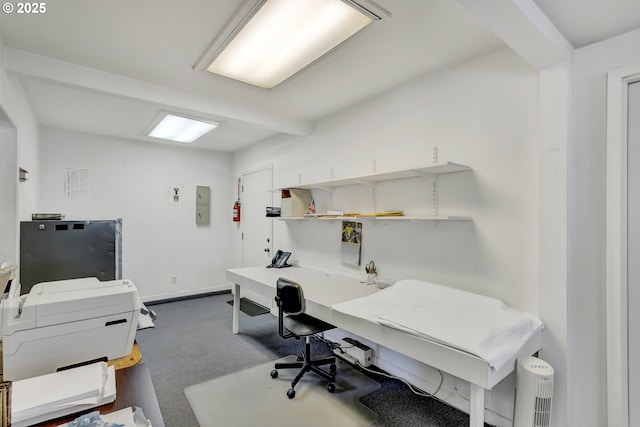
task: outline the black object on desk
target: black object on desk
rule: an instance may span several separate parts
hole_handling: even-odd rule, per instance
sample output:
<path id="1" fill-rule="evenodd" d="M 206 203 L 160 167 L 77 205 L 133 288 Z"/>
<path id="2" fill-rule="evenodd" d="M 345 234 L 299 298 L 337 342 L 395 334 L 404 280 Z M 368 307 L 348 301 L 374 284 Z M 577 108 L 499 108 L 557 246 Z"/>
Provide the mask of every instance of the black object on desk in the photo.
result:
<path id="1" fill-rule="evenodd" d="M 284 252 L 278 249 L 275 255 L 272 260 L 272 263 L 269 265 L 265 267 L 270 268 L 279 268 L 290 267 L 291 265 L 286 263 L 291 255 L 291 253 L 289 252 Z"/>
<path id="2" fill-rule="evenodd" d="M 281 215 L 281 208 L 279 207 L 266 207 L 266 217 L 280 217 Z"/>

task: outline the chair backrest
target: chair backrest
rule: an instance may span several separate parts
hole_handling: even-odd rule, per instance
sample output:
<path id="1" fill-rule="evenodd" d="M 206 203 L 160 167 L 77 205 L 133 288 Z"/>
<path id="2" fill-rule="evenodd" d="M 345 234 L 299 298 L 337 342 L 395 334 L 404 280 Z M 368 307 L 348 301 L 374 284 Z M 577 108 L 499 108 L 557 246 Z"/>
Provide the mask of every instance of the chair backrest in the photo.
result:
<path id="1" fill-rule="evenodd" d="M 276 301 L 283 312 L 287 314 L 300 314 L 304 312 L 305 308 L 305 301 L 302 287 L 299 283 L 283 278 L 279 278 L 277 281 L 277 286 Z"/>

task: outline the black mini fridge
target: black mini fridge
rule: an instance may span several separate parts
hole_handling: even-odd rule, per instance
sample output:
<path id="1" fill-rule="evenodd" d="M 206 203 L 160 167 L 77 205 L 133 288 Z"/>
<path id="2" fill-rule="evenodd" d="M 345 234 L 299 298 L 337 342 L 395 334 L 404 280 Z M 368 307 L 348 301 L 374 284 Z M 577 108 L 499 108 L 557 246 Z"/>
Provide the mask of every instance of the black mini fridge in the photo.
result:
<path id="1" fill-rule="evenodd" d="M 79 220 L 75 221 L 55 220 L 26 221 L 20 223 L 20 272 L 21 294 L 27 294 L 36 283 L 88 277 L 95 277 L 101 281 L 121 279 L 121 251 L 122 219 L 114 220 Z"/>

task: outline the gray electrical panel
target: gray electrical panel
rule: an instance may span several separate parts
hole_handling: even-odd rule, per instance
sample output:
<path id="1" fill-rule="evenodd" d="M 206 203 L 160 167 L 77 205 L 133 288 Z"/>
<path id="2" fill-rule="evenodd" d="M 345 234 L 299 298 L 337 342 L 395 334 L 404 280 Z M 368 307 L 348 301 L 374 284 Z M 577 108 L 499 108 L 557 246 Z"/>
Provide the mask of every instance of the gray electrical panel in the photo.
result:
<path id="1" fill-rule="evenodd" d="M 210 187 L 206 186 L 196 186 L 196 224 L 209 224 L 210 220 Z"/>
<path id="2" fill-rule="evenodd" d="M 26 295 L 36 283 L 58 280 L 89 277 L 95 277 L 101 281 L 122 279 L 121 237 L 122 233 L 122 219 L 110 220 L 59 221 L 55 220 L 30 221 L 20 222 L 20 273 L 21 293 Z"/>

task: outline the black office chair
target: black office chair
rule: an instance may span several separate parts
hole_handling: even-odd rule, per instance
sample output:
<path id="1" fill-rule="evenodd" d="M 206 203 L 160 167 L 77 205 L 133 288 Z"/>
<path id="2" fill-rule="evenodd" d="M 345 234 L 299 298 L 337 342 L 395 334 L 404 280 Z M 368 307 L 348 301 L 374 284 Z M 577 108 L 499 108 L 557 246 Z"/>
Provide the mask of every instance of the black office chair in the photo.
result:
<path id="1" fill-rule="evenodd" d="M 279 335 L 285 339 L 293 337 L 297 339 L 304 337 L 306 341 L 305 350 L 295 363 L 275 363 L 275 369 L 271 371 L 271 378 L 278 378 L 278 369 L 301 368 L 291 384 L 291 388 L 287 391 L 287 395 L 290 399 L 295 397 L 295 386 L 306 372 L 312 371 L 329 381 L 326 389 L 333 394 L 335 390 L 335 381 L 336 371 L 335 356 L 312 361 L 310 349 L 310 337 L 315 334 L 335 328 L 335 326 L 305 314 L 305 301 L 301 284 L 280 277 L 277 281 L 277 293 L 275 300 L 278 306 L 279 330 Z M 330 371 L 327 372 L 319 367 L 330 364 Z"/>

